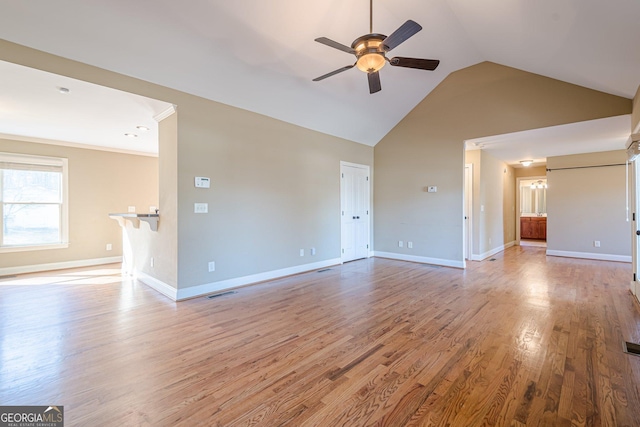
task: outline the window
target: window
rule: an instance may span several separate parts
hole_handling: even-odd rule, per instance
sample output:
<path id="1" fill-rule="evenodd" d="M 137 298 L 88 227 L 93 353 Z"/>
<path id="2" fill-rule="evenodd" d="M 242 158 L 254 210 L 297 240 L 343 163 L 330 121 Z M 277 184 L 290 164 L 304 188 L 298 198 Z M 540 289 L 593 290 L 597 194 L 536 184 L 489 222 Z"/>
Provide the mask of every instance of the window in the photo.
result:
<path id="1" fill-rule="evenodd" d="M 2 223 L 0 229 L 0 252 L 6 252 L 67 247 L 68 243 L 67 163 L 67 159 L 14 154 L 8 153 L 0 153 L 0 216 Z"/>

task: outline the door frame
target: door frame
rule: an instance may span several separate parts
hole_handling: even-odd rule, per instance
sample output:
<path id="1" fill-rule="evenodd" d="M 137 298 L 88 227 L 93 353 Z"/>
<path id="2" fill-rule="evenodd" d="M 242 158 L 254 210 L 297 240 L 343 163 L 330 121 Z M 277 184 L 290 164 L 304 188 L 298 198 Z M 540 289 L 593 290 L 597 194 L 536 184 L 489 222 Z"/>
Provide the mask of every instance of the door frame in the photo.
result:
<path id="1" fill-rule="evenodd" d="M 640 229 L 638 214 L 640 214 L 640 185 L 640 168 L 637 160 L 631 162 L 628 166 L 631 170 L 631 176 L 628 177 L 630 186 L 629 191 L 630 200 L 629 203 L 631 209 L 630 222 L 630 230 L 632 237 L 632 272 L 633 276 L 630 282 L 630 290 L 637 300 L 640 301 L 640 284 L 637 282 L 640 275 L 640 238 L 635 231 Z"/>
<path id="2" fill-rule="evenodd" d="M 520 226 L 521 210 L 520 191 L 520 187 L 521 181 L 526 180 L 534 180 L 543 179 L 548 181 L 548 177 L 546 176 L 540 176 L 520 177 L 516 178 L 516 211 L 515 226 L 516 233 L 515 244 L 519 246 L 521 242 L 520 234 L 521 232 Z M 546 242 L 548 242 L 548 233 Z"/>
<path id="3" fill-rule="evenodd" d="M 366 239 L 368 243 L 368 249 L 366 258 L 372 257 L 373 249 L 371 239 L 371 219 L 372 215 L 371 200 L 371 169 L 369 165 L 360 164 L 343 161 L 340 161 L 340 173 L 339 177 L 340 187 L 340 249 L 339 247 L 341 262 L 344 263 L 344 256 L 343 251 L 344 243 L 343 238 L 344 234 L 342 217 L 344 213 L 343 198 L 343 194 L 344 190 L 342 177 L 346 167 L 362 169 L 365 170 L 368 178 L 367 183 L 367 208 L 368 214 L 366 217 Z"/>
<path id="4" fill-rule="evenodd" d="M 465 164 L 464 181 L 464 196 L 463 217 L 466 211 L 467 220 L 463 220 L 463 255 L 463 262 L 470 261 L 473 259 L 473 164 L 469 163 Z"/>

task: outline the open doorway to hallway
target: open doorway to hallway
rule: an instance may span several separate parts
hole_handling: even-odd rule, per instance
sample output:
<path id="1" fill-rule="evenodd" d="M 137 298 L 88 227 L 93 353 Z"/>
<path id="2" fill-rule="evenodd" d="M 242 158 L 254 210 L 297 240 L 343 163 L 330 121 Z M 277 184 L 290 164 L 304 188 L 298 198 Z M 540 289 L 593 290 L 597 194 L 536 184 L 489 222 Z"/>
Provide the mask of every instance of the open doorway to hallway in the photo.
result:
<path id="1" fill-rule="evenodd" d="M 520 177 L 516 178 L 517 182 L 516 191 L 517 200 L 516 203 L 518 207 L 516 223 L 516 235 L 520 245 L 525 246 L 531 246 L 546 247 L 547 235 L 547 182 L 546 175 L 538 175 L 540 176 Z"/>

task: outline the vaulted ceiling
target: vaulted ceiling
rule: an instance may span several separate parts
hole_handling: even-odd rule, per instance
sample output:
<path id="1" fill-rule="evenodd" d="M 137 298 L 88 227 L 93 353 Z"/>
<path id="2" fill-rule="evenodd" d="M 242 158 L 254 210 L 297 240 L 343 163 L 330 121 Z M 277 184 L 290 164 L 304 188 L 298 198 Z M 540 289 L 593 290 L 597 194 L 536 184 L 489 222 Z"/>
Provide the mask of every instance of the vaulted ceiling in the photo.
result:
<path id="1" fill-rule="evenodd" d="M 360 143 L 374 145 L 451 72 L 486 60 L 632 99 L 640 80 L 640 1 L 630 0 L 480 0 L 374 0 L 373 30 L 388 35 L 409 18 L 419 23 L 424 29 L 394 50 L 392 56 L 441 59 L 440 67 L 433 72 L 385 66 L 381 71 L 382 91 L 370 96 L 365 75 L 355 68 L 317 83 L 311 79 L 354 62 L 353 56 L 313 41 L 321 35 L 347 45 L 369 30 L 369 2 L 365 0 L 303 2 L 295 0 L 194 0 L 187 2 L 160 0 L 60 0 L 0 1 L 0 38 L 27 46 L 214 100 Z"/>

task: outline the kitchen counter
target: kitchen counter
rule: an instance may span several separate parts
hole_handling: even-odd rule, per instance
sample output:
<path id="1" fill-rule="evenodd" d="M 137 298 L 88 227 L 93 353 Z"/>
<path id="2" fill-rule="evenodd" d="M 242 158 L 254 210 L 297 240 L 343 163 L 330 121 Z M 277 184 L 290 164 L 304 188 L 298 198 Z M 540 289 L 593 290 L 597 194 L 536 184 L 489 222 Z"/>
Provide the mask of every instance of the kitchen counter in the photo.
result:
<path id="1" fill-rule="evenodd" d="M 120 225 L 124 227 L 125 221 L 130 221 L 135 228 L 139 228 L 139 222 L 142 221 L 148 223 L 151 230 L 156 232 L 158 228 L 159 217 L 158 213 L 141 214 L 135 213 L 110 213 L 109 217 L 118 221 Z"/>

